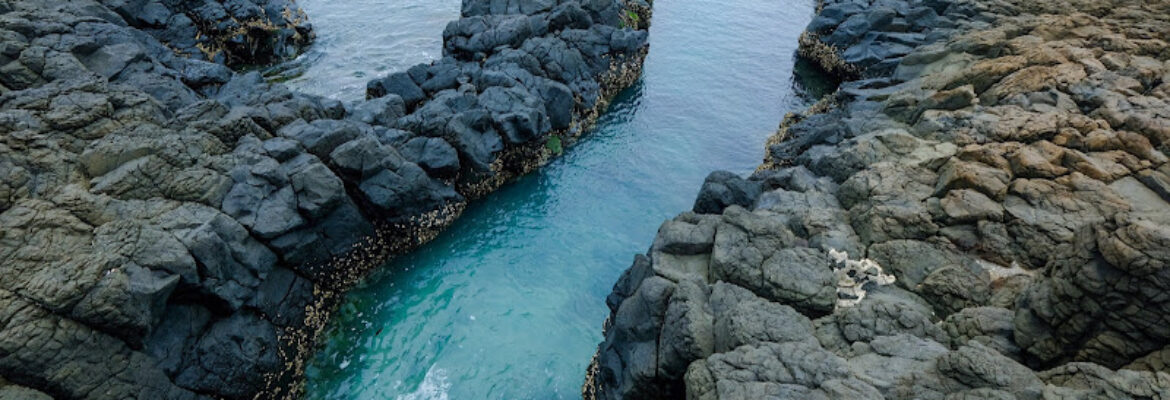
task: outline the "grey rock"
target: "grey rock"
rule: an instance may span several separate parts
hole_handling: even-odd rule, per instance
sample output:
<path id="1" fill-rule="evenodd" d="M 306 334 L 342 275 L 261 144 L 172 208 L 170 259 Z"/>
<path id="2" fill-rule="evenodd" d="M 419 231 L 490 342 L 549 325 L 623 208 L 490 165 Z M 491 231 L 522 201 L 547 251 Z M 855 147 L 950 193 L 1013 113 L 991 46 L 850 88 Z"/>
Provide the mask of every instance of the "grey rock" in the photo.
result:
<path id="1" fill-rule="evenodd" d="M 961 310 L 947 317 L 942 326 L 947 333 L 954 345 L 961 345 L 971 341 L 976 341 L 1002 354 L 1018 361 L 1020 357 L 1019 349 L 1014 340 L 1014 312 L 1008 309 L 993 307 L 972 307 Z"/>
<path id="2" fill-rule="evenodd" d="M 404 104 L 408 109 L 412 108 L 421 101 L 425 99 L 425 94 L 411 78 L 405 73 L 395 73 L 381 80 L 370 81 L 367 86 L 367 97 L 372 97 L 374 98 L 392 94 L 400 97 Z"/>
<path id="3" fill-rule="evenodd" d="M 451 134 L 453 139 L 451 143 L 459 153 L 462 160 L 468 161 L 469 166 L 480 172 L 487 172 L 491 170 L 491 164 L 494 159 L 494 155 L 504 149 L 503 140 L 491 125 L 489 114 L 482 112 L 463 112 L 452 118 L 446 127 L 447 131 Z"/>
<path id="4" fill-rule="evenodd" d="M 810 320 L 789 306 L 767 301 L 740 287 L 722 282 L 718 282 L 713 286 L 710 302 L 711 311 L 714 315 L 714 351 L 719 352 L 727 352 L 743 345 L 758 345 L 764 343 L 777 343 L 812 340 L 813 336 L 813 328 Z"/>
<path id="5" fill-rule="evenodd" d="M 692 210 L 697 213 L 718 213 L 728 206 L 737 205 L 744 207 L 750 206 L 755 198 L 760 192 L 758 184 L 744 179 L 732 173 L 724 171 L 717 171 L 710 174 L 705 180 Z"/>
<path id="6" fill-rule="evenodd" d="M 1162 142 L 1167 124 L 1157 78 L 1166 74 L 1165 64 L 1137 52 L 1125 31 L 1158 37 L 1166 23 L 1162 13 L 1123 3 L 1034 2 L 1017 4 L 938 0 L 825 0 L 801 40 L 799 54 L 843 81 L 836 92 L 804 113 L 787 116 L 768 146 L 765 162 L 748 180 L 717 172 L 705 182 L 692 211 L 662 225 L 647 257 L 638 257 L 606 300 L 614 314 L 633 303 L 631 295 L 643 282 L 671 282 L 677 287 L 707 282 L 706 308 L 689 296 L 685 312 L 657 329 L 678 338 L 711 311 L 714 352 L 692 361 L 681 381 L 673 372 L 677 361 L 707 352 L 672 346 L 670 374 L 648 378 L 650 361 L 626 364 L 651 335 L 634 342 L 607 334 L 585 393 L 601 398 L 753 398 L 1033 399 L 1066 398 L 1159 398 L 1169 393 L 1163 275 L 1169 206 L 1163 176 L 1170 171 Z M 896 285 L 866 284 L 857 303 L 819 303 L 816 288 L 835 289 L 838 278 L 823 253 L 845 251 L 847 260 L 876 264 L 895 278 Z M 1131 48 L 1085 42 L 1072 32 L 1088 27 L 1132 44 Z M 631 323 L 653 332 L 653 322 L 612 316 L 606 331 L 626 331 Z M 696 215 L 719 216 L 709 249 L 709 233 Z M 537 49 L 558 49 L 544 41 L 530 41 L 523 49 L 541 61 Z M 588 34 L 565 32 L 574 44 L 592 40 Z M 593 55 L 594 46 L 576 45 L 579 55 Z M 643 379 L 624 379 L 636 368 Z"/>
<path id="7" fill-rule="evenodd" d="M 399 118 L 403 117 L 406 112 L 406 104 L 402 97 L 392 94 L 360 102 L 354 106 L 352 110 L 348 111 L 349 118 L 371 125 L 394 126 Z"/>
<path id="8" fill-rule="evenodd" d="M 90 293 L 78 303 L 74 310 L 76 318 L 90 322 L 94 326 L 123 338 L 131 347 L 141 347 L 143 340 L 159 321 L 169 296 L 179 282 L 179 276 L 165 273 L 157 273 L 133 264 L 129 264 L 123 268 L 111 271 L 104 276 Z"/>
<path id="9" fill-rule="evenodd" d="M 267 370 L 274 370 L 278 364 L 276 332 L 273 326 L 261 319 L 249 316 L 241 313 L 219 322 L 212 324 L 200 338 L 192 350 L 196 361 L 180 371 L 175 378 L 176 384 L 199 391 L 215 390 L 228 396 L 239 397 L 259 390 L 264 383 L 262 375 L 248 373 L 248 371 Z"/>
<path id="10" fill-rule="evenodd" d="M 406 159 L 417 164 L 434 177 L 450 177 L 457 173 L 461 167 L 458 152 L 446 141 L 440 138 L 434 138 L 416 137 L 406 142 L 400 149 Z"/>
<path id="11" fill-rule="evenodd" d="M 711 218 L 693 214 L 689 214 L 663 223 L 659 230 L 652 247 L 653 251 L 660 251 L 671 254 L 684 255 L 691 255 L 711 252 L 714 242 L 718 218 Z"/>
<path id="12" fill-rule="evenodd" d="M 924 282 L 928 275 L 940 268 L 950 265 L 966 265 L 968 261 L 963 255 L 931 243 L 911 240 L 895 240 L 887 242 L 875 244 L 869 247 L 868 257 L 878 262 L 883 268 L 892 272 L 897 276 L 899 285 L 909 290 L 916 290 L 918 286 Z"/>
<path id="13" fill-rule="evenodd" d="M 402 166 L 405 160 L 395 149 L 382 145 L 371 135 L 365 135 L 334 148 L 328 156 L 334 166 L 344 174 L 355 176 L 361 179 L 366 176 L 373 175 L 386 170 L 394 171 Z"/>
<path id="14" fill-rule="evenodd" d="M 417 164 L 405 163 L 397 171 L 385 170 L 363 180 L 359 187 L 365 198 L 381 211 L 394 215 L 411 215 L 426 211 L 450 202 L 459 202 L 463 200 L 462 196 L 455 192 L 453 188 L 432 179 Z"/>
<path id="15" fill-rule="evenodd" d="M 279 131 L 279 135 L 295 140 L 300 143 L 310 152 L 326 160 L 331 152 L 340 145 L 351 141 L 363 135 L 364 130 L 362 126 L 346 121 L 321 120 L 308 123 L 301 121 L 287 126 Z"/>
<path id="16" fill-rule="evenodd" d="M 940 204 L 947 216 L 956 222 L 972 222 L 983 220 L 1000 221 L 1003 217 L 1003 207 L 980 192 L 968 189 L 960 189 L 948 192 L 945 197 L 941 200 Z"/>

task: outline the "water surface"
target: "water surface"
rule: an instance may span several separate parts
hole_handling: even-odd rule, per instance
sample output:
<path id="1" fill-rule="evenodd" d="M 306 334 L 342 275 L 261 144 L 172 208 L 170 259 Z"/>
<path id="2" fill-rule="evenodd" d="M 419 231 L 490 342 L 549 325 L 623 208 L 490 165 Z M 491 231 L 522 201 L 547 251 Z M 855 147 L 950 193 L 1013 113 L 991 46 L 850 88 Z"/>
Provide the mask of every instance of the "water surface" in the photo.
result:
<path id="1" fill-rule="evenodd" d="M 601 326 L 608 313 L 604 299 L 635 253 L 645 252 L 661 222 L 690 207 L 704 177 L 715 168 L 748 174 L 762 159 L 764 140 L 774 131 L 783 114 L 809 104 L 791 74 L 798 35 L 813 14 L 813 0 L 756 1 L 752 0 L 658 0 L 655 9 L 643 79 L 620 95 L 588 135 L 559 159 L 472 205 L 462 218 L 436 240 L 409 255 L 398 258 L 351 292 L 328 330 L 324 345 L 308 367 L 307 397 L 314 399 L 538 399 L 579 398 L 585 368 L 601 338 Z"/>
<path id="2" fill-rule="evenodd" d="M 328 97 L 348 102 L 364 98 L 366 81 L 440 58 L 442 51 L 442 33 L 447 23 L 459 17 L 460 0 L 298 0 L 297 4 L 307 13 L 316 35 L 313 46 L 295 60 L 265 72 L 272 78 L 283 81 L 289 86 L 302 92 Z"/>

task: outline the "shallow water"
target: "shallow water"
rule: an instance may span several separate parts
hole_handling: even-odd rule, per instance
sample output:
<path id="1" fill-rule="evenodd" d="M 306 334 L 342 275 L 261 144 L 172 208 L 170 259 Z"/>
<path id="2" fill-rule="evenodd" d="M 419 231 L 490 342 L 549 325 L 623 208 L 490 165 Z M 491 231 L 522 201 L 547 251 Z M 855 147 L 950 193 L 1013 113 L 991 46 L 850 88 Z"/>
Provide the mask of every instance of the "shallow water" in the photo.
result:
<path id="1" fill-rule="evenodd" d="M 313 46 L 295 60 L 264 72 L 271 78 L 282 81 L 301 92 L 328 97 L 348 102 L 364 99 L 366 81 L 442 57 L 442 33 L 447 23 L 459 17 L 460 0 L 298 0 L 297 4 L 305 10 L 317 35 Z"/>
<path id="2" fill-rule="evenodd" d="M 660 222 L 690 208 L 705 175 L 719 168 L 747 174 L 762 160 L 764 140 L 775 130 L 784 113 L 806 107 L 808 97 L 793 79 L 793 59 L 798 35 L 813 13 L 813 0 L 752 1 L 748 0 L 661 0 L 656 3 L 643 79 L 620 95 L 589 134 L 561 158 L 472 205 L 454 225 L 434 241 L 411 254 L 398 258 L 351 292 L 328 330 L 324 345 L 308 367 L 307 397 L 314 399 L 480 399 L 578 398 L 586 366 L 601 338 L 601 326 L 608 313 L 604 299 L 635 253 L 645 252 Z M 318 17 L 317 29 L 327 29 Z"/>

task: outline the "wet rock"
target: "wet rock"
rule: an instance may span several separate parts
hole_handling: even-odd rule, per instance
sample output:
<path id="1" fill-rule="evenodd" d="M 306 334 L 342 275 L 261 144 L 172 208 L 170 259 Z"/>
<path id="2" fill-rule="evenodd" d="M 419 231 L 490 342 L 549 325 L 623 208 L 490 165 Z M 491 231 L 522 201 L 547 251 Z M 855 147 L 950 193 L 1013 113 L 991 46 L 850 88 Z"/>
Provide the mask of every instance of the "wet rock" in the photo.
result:
<path id="1" fill-rule="evenodd" d="M 396 170 L 402 167 L 406 160 L 393 148 L 381 145 L 372 135 L 365 135 L 333 148 L 327 157 L 343 174 L 355 176 L 359 180 L 386 170 Z"/>
<path id="2" fill-rule="evenodd" d="M 620 307 L 614 311 L 614 328 L 607 332 L 607 337 L 611 337 L 622 345 L 603 349 L 609 361 L 601 366 L 609 372 L 603 377 L 618 385 L 614 387 L 615 393 L 625 393 L 633 395 L 640 393 L 651 394 L 663 389 L 657 379 L 658 360 L 657 339 L 670 297 L 675 288 L 674 284 L 662 277 L 649 277 L 641 282 L 635 291 L 621 303 Z"/>
<path id="3" fill-rule="evenodd" d="M 541 90 L 541 97 L 543 98 L 545 106 L 545 111 L 548 116 L 552 129 L 556 130 L 560 130 L 569 128 L 572 122 L 572 113 L 576 104 L 571 89 L 563 84 L 557 82 L 549 81 Z M 628 46 L 632 49 L 636 46 Z"/>
<path id="4" fill-rule="evenodd" d="M 260 65 L 292 59 L 314 39 L 306 14 L 293 3 L 280 0 L 231 0 L 224 2 L 173 3 L 162 1 L 108 1 L 102 1 L 133 27 L 141 29 L 183 55 L 233 66 L 244 65 Z"/>
<path id="5" fill-rule="evenodd" d="M 496 154 L 504 149 L 504 142 L 492 126 L 488 113 L 471 111 L 458 114 L 452 117 L 446 128 L 453 138 L 452 144 L 460 154 L 461 160 L 466 160 L 469 166 L 480 172 L 487 172 L 491 170 L 491 164 Z"/>

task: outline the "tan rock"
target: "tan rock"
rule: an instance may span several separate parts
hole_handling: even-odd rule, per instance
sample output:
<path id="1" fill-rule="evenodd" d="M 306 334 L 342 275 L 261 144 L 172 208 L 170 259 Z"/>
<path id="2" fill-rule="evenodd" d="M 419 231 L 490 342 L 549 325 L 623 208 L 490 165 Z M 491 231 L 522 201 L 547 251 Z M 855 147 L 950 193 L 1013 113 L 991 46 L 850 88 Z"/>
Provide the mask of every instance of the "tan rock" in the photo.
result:
<path id="1" fill-rule="evenodd" d="M 1059 166 L 1064 154 L 1064 149 L 1047 141 L 1042 141 L 1031 145 L 1022 147 L 1008 156 L 1013 174 L 1018 177 L 1033 178 L 1055 178 L 1068 172 L 1067 168 Z"/>
<path id="2" fill-rule="evenodd" d="M 1092 153 L 1088 154 L 1073 150 L 1067 151 L 1063 161 L 1064 166 L 1081 173 L 1091 178 L 1108 183 L 1127 175 L 1131 172 L 1128 168 L 1108 157 L 1100 156 L 1101 153 Z"/>
<path id="3" fill-rule="evenodd" d="M 1035 92 L 1043 90 L 1060 88 L 1085 79 L 1087 75 L 1083 66 L 1072 63 L 1063 63 L 1055 66 L 1031 66 L 1012 73 L 1001 80 L 980 97 L 986 102 L 993 103 L 1011 94 Z"/>
<path id="4" fill-rule="evenodd" d="M 1011 180 L 1011 174 L 1007 171 L 990 167 L 982 163 L 962 161 L 953 158 L 940 170 L 938 182 L 935 189 L 935 194 L 939 195 L 953 189 L 972 189 L 977 190 L 994 199 L 1001 200 L 1006 193 L 1008 184 Z"/>

